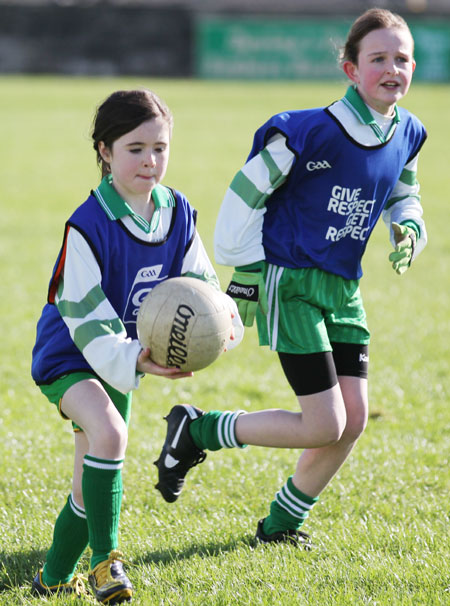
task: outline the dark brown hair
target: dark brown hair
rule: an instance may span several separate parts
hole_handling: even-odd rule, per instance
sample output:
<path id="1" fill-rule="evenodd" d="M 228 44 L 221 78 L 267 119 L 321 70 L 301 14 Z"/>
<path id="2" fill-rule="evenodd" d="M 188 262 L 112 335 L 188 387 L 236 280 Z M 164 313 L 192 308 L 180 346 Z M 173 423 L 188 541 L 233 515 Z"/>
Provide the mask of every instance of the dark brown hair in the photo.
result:
<path id="1" fill-rule="evenodd" d="M 101 157 L 98 147 L 101 140 L 110 150 L 115 140 L 138 127 L 144 122 L 160 116 L 167 121 L 171 134 L 173 125 L 173 117 L 168 107 L 154 92 L 145 89 L 141 90 L 120 90 L 113 93 L 107 98 L 102 103 L 97 109 L 93 123 L 92 134 L 93 146 L 97 154 L 97 162 L 101 168 L 103 177 L 110 172 L 109 166 Z"/>
<path id="2" fill-rule="evenodd" d="M 345 61 L 350 61 L 357 65 L 361 40 L 372 31 L 380 29 L 394 28 L 401 29 L 405 29 L 411 34 L 409 27 L 406 22 L 401 16 L 386 9 L 373 8 L 368 10 L 356 19 L 350 30 L 340 58 L 341 64 Z"/>

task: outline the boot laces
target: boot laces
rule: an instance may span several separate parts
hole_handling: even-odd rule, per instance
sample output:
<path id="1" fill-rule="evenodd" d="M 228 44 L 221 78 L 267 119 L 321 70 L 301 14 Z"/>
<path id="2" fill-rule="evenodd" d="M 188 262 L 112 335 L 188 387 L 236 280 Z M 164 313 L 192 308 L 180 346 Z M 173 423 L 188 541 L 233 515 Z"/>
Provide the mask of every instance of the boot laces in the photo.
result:
<path id="1" fill-rule="evenodd" d="M 87 591 L 85 586 L 85 582 L 88 581 L 86 577 L 80 574 L 77 574 L 73 576 L 73 577 L 68 584 L 69 584 L 73 591 L 76 595 L 87 595 Z"/>
<path id="2" fill-rule="evenodd" d="M 98 588 L 106 584 L 106 583 L 114 581 L 114 580 L 111 574 L 111 566 L 114 561 L 119 561 L 126 564 L 122 552 L 116 550 L 112 550 L 108 558 L 108 559 L 98 564 L 93 572 L 94 572 Z"/>

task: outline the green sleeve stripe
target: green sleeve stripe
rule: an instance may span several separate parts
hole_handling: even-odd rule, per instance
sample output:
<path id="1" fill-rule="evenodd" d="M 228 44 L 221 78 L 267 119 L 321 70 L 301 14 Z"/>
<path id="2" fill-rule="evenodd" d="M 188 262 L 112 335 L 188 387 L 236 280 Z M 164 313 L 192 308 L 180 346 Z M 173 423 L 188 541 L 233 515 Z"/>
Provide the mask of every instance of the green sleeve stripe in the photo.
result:
<path id="1" fill-rule="evenodd" d="M 394 197 L 388 200 L 383 210 L 387 210 L 395 204 L 400 201 L 405 200 L 410 198 L 414 198 L 420 202 L 421 198 L 420 195 L 404 195 L 406 196 L 402 196 Z"/>
<path id="2" fill-rule="evenodd" d="M 60 300 L 57 305 L 58 309 L 62 317 L 73 318 L 84 318 L 101 304 L 106 298 L 104 293 L 99 285 L 94 286 L 80 302 L 75 302 L 67 300 Z"/>
<path id="3" fill-rule="evenodd" d="M 74 335 L 74 341 L 76 345 L 81 351 L 96 338 L 99 337 L 114 334 L 119 334 L 125 330 L 122 321 L 118 318 L 111 320 L 93 320 L 85 323 L 76 328 Z"/>
<path id="4" fill-rule="evenodd" d="M 273 159 L 271 155 L 267 149 L 263 149 L 260 153 L 260 155 L 269 172 L 269 176 L 270 182 L 273 185 L 278 182 L 282 174 L 279 168 Z"/>
<path id="5" fill-rule="evenodd" d="M 410 228 L 416 233 L 416 237 L 420 239 L 421 233 L 420 227 L 415 221 L 411 220 L 404 220 L 406 221 L 402 221 L 402 225 L 405 225 Z"/>
<path id="6" fill-rule="evenodd" d="M 264 208 L 266 200 L 269 198 L 269 194 L 264 194 L 258 190 L 256 186 L 240 171 L 235 177 L 230 185 L 230 189 L 244 201 L 246 205 L 254 210 L 258 210 Z"/>
<path id="7" fill-rule="evenodd" d="M 188 277 L 196 278 L 208 283 L 216 289 L 221 290 L 219 281 L 216 275 L 206 272 L 206 271 L 201 274 L 196 273 L 187 271 L 189 272 L 184 273 L 183 276 Z"/>
<path id="8" fill-rule="evenodd" d="M 253 209 L 258 209 L 262 208 L 267 197 L 261 192 L 257 188 L 250 179 L 244 175 L 243 171 L 239 171 L 230 184 L 230 189 L 244 201 L 246 205 Z"/>
<path id="9" fill-rule="evenodd" d="M 280 187 L 285 181 L 287 177 L 279 168 L 274 161 L 273 158 L 265 148 L 260 154 L 266 166 L 269 171 L 269 177 L 272 188 L 274 190 Z M 266 195 L 263 202 L 270 196 Z"/>
<path id="10" fill-rule="evenodd" d="M 399 180 L 403 183 L 407 185 L 413 186 L 417 183 L 416 176 L 417 173 L 415 171 L 411 171 L 406 169 L 404 169 L 401 174 Z"/>

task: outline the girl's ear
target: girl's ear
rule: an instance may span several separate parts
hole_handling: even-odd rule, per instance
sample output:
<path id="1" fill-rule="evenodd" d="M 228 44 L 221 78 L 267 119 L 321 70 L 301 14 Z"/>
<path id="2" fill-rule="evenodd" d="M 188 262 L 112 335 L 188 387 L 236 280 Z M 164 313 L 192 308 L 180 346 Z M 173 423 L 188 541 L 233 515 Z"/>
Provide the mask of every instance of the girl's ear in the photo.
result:
<path id="1" fill-rule="evenodd" d="M 109 147 L 107 147 L 103 141 L 99 141 L 98 146 L 98 151 L 101 157 L 105 162 L 110 163 L 111 159 L 111 153 Z"/>
<path id="2" fill-rule="evenodd" d="M 342 68 L 347 77 L 353 82 L 357 84 L 359 83 L 359 73 L 358 68 L 353 62 L 349 61 L 345 61 L 342 65 Z"/>

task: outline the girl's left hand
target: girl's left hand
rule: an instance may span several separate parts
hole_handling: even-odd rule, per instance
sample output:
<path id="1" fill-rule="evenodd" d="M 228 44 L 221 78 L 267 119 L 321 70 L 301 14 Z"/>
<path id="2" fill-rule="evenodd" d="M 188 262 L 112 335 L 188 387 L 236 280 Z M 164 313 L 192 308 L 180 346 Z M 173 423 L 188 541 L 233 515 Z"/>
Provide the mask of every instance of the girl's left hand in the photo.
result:
<path id="1" fill-rule="evenodd" d="M 138 357 L 136 367 L 137 371 L 141 373 L 150 374 L 157 376 L 161 376 L 170 379 L 179 379 L 193 376 L 193 371 L 187 372 L 182 371 L 178 368 L 173 367 L 171 368 L 162 367 L 155 363 L 150 358 L 150 348 L 143 348 Z"/>

